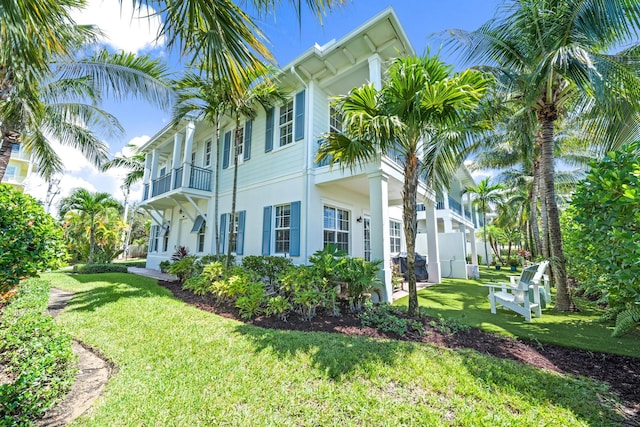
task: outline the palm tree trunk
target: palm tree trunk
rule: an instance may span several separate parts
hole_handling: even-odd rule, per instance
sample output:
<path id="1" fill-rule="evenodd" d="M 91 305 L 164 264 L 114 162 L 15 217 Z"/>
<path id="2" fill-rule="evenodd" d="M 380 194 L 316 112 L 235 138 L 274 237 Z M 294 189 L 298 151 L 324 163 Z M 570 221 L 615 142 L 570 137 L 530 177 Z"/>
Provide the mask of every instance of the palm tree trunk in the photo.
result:
<path id="1" fill-rule="evenodd" d="M 93 264 L 94 255 L 95 249 L 95 220 L 94 215 L 90 215 L 90 246 L 89 251 L 88 264 Z"/>
<path id="2" fill-rule="evenodd" d="M 13 142 L 7 139 L 3 139 L 0 148 L 0 181 L 2 181 L 6 171 L 12 152 Z"/>
<path id="3" fill-rule="evenodd" d="M 215 145 L 215 166 L 214 189 L 214 217 L 215 249 L 214 247 L 215 254 L 219 254 L 219 224 L 218 220 L 219 214 L 219 187 L 220 165 L 220 128 L 221 114 L 218 114 L 215 125 L 215 140 L 211 143 Z"/>
<path id="4" fill-rule="evenodd" d="M 530 220 L 532 237 L 535 243 L 535 254 L 542 254 L 542 245 L 538 223 L 538 196 L 539 192 L 540 170 L 539 160 L 534 162 L 533 179 L 531 193 Z M 534 252 L 532 248 L 532 253 Z"/>
<path id="5" fill-rule="evenodd" d="M 541 211 L 542 235 L 542 256 L 545 258 L 551 258 L 549 239 L 549 230 L 548 209 L 547 205 L 546 194 L 541 191 L 540 192 Z M 544 178 L 541 177 L 540 188 L 544 188 Z"/>
<path id="6" fill-rule="evenodd" d="M 553 151 L 554 133 L 554 122 L 556 114 L 554 106 L 546 105 L 538 114 L 541 125 L 541 156 L 544 196 L 547 206 L 547 213 L 549 224 L 549 231 L 551 252 L 553 256 L 551 264 L 557 292 L 555 309 L 559 311 L 575 311 L 576 307 L 569 293 L 566 270 L 566 260 L 564 256 L 558 208 L 556 203 L 554 183 L 554 155 Z"/>
<path id="7" fill-rule="evenodd" d="M 485 207 L 483 207 L 483 232 L 484 244 L 485 256 L 488 268 L 490 265 L 490 259 L 488 250 L 487 245 L 487 229 L 486 214 Z"/>
<path id="8" fill-rule="evenodd" d="M 232 189 L 232 199 L 231 212 L 229 222 L 229 235 L 227 240 L 228 242 L 226 265 L 228 269 L 231 265 L 231 260 L 232 250 L 235 234 L 234 232 L 235 228 L 235 214 L 236 210 L 237 188 L 238 160 L 238 148 L 242 138 L 242 129 L 239 123 L 239 119 L 236 119 L 236 126 L 234 140 L 234 146 L 232 151 L 234 158 L 233 186 Z"/>
<path id="9" fill-rule="evenodd" d="M 419 313 L 415 269 L 415 245 L 417 225 L 416 198 L 419 174 L 418 173 L 418 157 L 414 155 L 412 156 L 407 156 L 404 171 L 403 198 L 403 215 L 404 229 L 407 248 L 407 274 L 409 298 L 408 313 L 409 317 L 417 317 Z M 389 244 L 385 241 L 384 244 Z"/>

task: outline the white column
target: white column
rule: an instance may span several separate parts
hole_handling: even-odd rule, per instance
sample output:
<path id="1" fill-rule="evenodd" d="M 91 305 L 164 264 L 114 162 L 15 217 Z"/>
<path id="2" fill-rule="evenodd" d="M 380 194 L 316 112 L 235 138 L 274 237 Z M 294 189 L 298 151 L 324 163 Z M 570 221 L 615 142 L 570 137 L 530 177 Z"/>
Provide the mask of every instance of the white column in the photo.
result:
<path id="1" fill-rule="evenodd" d="M 151 155 L 151 181 L 155 180 L 158 176 L 159 154 L 157 150 L 158 149 L 153 149 Z"/>
<path id="2" fill-rule="evenodd" d="M 145 157 L 145 166 L 143 178 L 143 183 L 144 185 L 148 185 L 150 180 L 151 175 L 152 161 L 152 153 L 147 153 Z"/>
<path id="3" fill-rule="evenodd" d="M 468 229 L 470 233 L 471 253 L 471 264 L 475 264 L 478 265 L 477 249 L 475 232 L 475 228 L 471 227 L 468 228 Z"/>
<path id="4" fill-rule="evenodd" d="M 381 58 L 378 54 L 374 54 L 368 58 L 369 68 L 369 82 L 373 84 L 376 90 L 380 90 L 382 86 L 382 62 Z"/>
<path id="5" fill-rule="evenodd" d="M 443 217 L 444 232 L 447 233 L 453 232 L 451 213 L 449 202 L 449 196 L 446 192 L 442 194 L 444 207 L 442 218 Z"/>
<path id="6" fill-rule="evenodd" d="M 371 260 L 383 260 L 380 273 L 380 278 L 384 284 L 383 301 L 392 302 L 393 287 L 391 279 L 391 258 L 389 240 L 390 242 L 388 203 L 388 176 L 381 171 L 379 171 L 368 175 L 370 191 L 371 244 Z"/>
<path id="7" fill-rule="evenodd" d="M 185 132 L 185 143 L 183 161 L 183 177 L 182 186 L 186 188 L 189 186 L 189 180 L 191 173 L 191 158 L 193 147 L 193 138 L 195 126 L 193 122 L 189 122 L 186 127 Z"/>
<path id="8" fill-rule="evenodd" d="M 429 278 L 429 282 L 440 283 L 442 279 L 441 275 L 438 240 L 437 223 L 436 207 L 434 203 L 428 200 L 425 204 L 427 240 L 428 258 L 427 267 Z"/>
<path id="9" fill-rule="evenodd" d="M 177 132 L 174 136 L 174 141 L 172 161 L 172 179 L 175 180 L 176 174 L 176 170 L 181 167 L 180 160 L 180 155 L 182 147 L 182 143 L 184 138 L 183 135 Z M 183 183 L 178 183 L 174 181 L 172 184 L 172 188 L 176 187 Z"/>

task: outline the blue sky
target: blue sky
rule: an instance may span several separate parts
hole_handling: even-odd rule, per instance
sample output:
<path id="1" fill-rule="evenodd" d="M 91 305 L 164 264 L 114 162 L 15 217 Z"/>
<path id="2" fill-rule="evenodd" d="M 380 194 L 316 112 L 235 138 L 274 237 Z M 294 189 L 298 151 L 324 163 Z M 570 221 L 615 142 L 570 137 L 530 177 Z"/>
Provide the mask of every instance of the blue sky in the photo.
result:
<path id="1" fill-rule="evenodd" d="M 342 37 L 389 6 L 393 7 L 416 52 L 421 54 L 428 48 L 434 53 L 439 51 L 441 41 L 432 36 L 446 29 L 457 28 L 473 30 L 492 18 L 501 0 L 402 0 L 393 2 L 380 0 L 352 0 L 350 3 L 333 11 L 320 22 L 308 13 L 303 14 L 301 27 L 292 7 L 284 0 L 274 16 L 269 16 L 259 21 L 261 28 L 269 40 L 269 46 L 278 64 L 283 66 L 317 43 L 321 45 L 333 39 Z M 139 21 L 130 19 L 131 11 L 121 10 L 119 0 L 89 0 L 90 8 L 78 14 L 76 19 L 79 23 L 96 25 L 103 29 L 110 38 L 104 40 L 111 48 L 162 57 L 174 69 L 179 69 L 180 60 L 176 52 L 167 52 L 162 40 L 156 40 L 154 31 L 160 22 Z M 131 142 L 139 144 L 144 142 L 162 128 L 169 120 L 169 113 L 157 110 L 137 100 L 124 103 L 106 103 L 105 108 L 119 119 L 125 129 L 125 134 L 116 140 L 108 141 L 112 154 L 120 153 L 125 145 Z M 93 191 L 107 191 L 122 200 L 122 193 L 119 187 L 124 171 L 114 171 L 107 174 L 101 173 L 77 155 L 64 150 L 65 163 L 68 169 L 61 183 L 61 198 L 75 187 L 81 186 Z M 35 179 L 27 190 L 39 198 L 43 198 L 47 187 L 41 180 Z M 459 68 L 463 65 L 456 63 L 456 59 L 443 52 L 441 57 Z M 140 188 L 132 188 L 131 200 L 140 200 Z M 123 2 L 123 7 L 127 7 L 129 2 Z"/>

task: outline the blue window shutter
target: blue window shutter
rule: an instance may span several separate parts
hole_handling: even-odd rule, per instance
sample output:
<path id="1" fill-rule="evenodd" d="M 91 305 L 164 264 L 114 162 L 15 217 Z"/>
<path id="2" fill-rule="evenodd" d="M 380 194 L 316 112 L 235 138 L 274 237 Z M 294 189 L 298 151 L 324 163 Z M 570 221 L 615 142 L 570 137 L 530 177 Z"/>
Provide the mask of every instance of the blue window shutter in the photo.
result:
<path id="1" fill-rule="evenodd" d="M 275 108 L 272 108 L 267 111 L 266 118 L 265 141 L 265 152 L 269 152 L 273 150 L 273 146 L 274 124 L 274 116 Z"/>
<path id="2" fill-rule="evenodd" d="M 262 255 L 270 255 L 271 242 L 272 210 L 272 206 L 265 206 L 263 214 L 263 226 L 262 249 Z"/>
<path id="3" fill-rule="evenodd" d="M 301 202 L 297 201 L 291 203 L 290 208 L 290 256 L 300 256 L 300 242 Z"/>
<path id="4" fill-rule="evenodd" d="M 242 210 L 244 211 L 239 211 L 238 216 L 238 229 L 236 245 L 236 254 L 243 255 L 244 237 L 245 219 L 246 215 L 246 211 Z"/>
<path id="5" fill-rule="evenodd" d="M 245 125 L 244 136 L 243 158 L 245 161 L 250 159 L 251 155 L 251 151 L 252 129 L 252 120 L 247 120 Z"/>
<path id="6" fill-rule="evenodd" d="M 300 140 L 304 138 L 305 112 L 305 92 L 304 90 L 296 94 L 295 99 L 295 103 L 294 107 L 295 111 L 295 129 L 294 140 L 296 141 Z"/>
<path id="7" fill-rule="evenodd" d="M 223 159 L 223 166 L 222 164 L 223 169 L 225 169 L 229 167 L 229 157 L 231 142 L 231 131 L 229 131 L 225 133 L 224 138 Z"/>
<path id="8" fill-rule="evenodd" d="M 226 240 L 228 232 L 226 222 L 227 218 L 227 214 L 221 214 L 220 219 L 219 241 L 218 246 L 218 254 L 224 254 L 225 252 Z"/>

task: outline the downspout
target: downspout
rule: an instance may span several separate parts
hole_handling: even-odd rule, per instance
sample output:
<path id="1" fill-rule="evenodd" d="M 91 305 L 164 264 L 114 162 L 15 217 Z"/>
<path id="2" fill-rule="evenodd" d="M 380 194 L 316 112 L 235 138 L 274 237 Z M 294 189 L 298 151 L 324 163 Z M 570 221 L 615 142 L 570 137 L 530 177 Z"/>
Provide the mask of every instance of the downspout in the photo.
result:
<path id="1" fill-rule="evenodd" d="M 310 217 L 311 181 L 310 177 L 311 169 L 311 159 L 313 147 L 312 123 L 313 119 L 313 103 L 312 101 L 313 95 L 309 90 L 309 86 L 296 71 L 295 66 L 291 65 L 290 69 L 291 73 L 302 83 L 305 88 L 306 93 L 305 98 L 305 103 L 310 106 L 307 110 L 306 105 L 305 106 L 307 120 L 306 119 L 307 132 L 305 140 L 307 141 L 306 154 L 306 161 L 304 173 L 304 195 L 305 205 L 304 210 L 305 214 L 304 219 L 305 223 L 304 230 L 304 248 L 301 252 L 303 263 L 307 262 L 309 255 L 308 251 L 309 245 L 309 229 Z"/>

